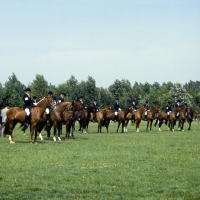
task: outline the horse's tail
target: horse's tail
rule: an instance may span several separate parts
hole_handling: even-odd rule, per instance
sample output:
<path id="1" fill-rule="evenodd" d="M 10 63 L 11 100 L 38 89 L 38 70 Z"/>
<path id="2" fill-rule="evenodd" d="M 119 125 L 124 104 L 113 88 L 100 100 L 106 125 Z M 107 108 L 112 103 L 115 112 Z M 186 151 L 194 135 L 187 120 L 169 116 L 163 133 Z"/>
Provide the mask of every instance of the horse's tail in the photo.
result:
<path id="1" fill-rule="evenodd" d="M 9 122 L 7 120 L 6 123 L 5 122 L 4 127 L 3 134 L 9 134 Z"/>

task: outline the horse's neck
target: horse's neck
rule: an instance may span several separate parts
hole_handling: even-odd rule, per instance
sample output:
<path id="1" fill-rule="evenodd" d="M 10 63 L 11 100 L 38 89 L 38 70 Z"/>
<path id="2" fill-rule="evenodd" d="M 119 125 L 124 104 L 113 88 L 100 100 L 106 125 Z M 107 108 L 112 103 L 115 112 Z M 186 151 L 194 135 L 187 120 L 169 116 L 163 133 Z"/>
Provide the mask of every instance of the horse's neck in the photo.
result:
<path id="1" fill-rule="evenodd" d="M 67 105 L 63 103 L 59 103 L 61 104 L 56 105 L 56 109 L 55 110 L 60 113 L 61 112 L 63 112 L 66 106 Z"/>
<path id="2" fill-rule="evenodd" d="M 151 110 L 152 115 L 154 116 L 158 111 L 158 109 L 154 108 L 156 109 Z"/>
<path id="3" fill-rule="evenodd" d="M 46 107 L 47 102 L 45 98 L 44 98 L 38 102 L 37 105 L 39 107 Z"/>
<path id="4" fill-rule="evenodd" d="M 126 115 L 131 112 L 131 109 L 129 107 L 123 110 L 125 115 Z"/>

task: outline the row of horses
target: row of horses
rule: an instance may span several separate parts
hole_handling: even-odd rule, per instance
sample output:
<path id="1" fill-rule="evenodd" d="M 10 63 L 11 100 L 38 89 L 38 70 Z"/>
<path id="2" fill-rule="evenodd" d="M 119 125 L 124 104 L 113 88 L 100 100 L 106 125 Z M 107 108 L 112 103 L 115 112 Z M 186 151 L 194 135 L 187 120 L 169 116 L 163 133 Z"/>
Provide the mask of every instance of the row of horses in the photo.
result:
<path id="1" fill-rule="evenodd" d="M 50 95 L 47 95 L 35 106 L 31 108 L 30 127 L 30 143 L 32 143 L 33 137 L 34 134 L 34 142 L 37 143 L 37 134 L 43 140 L 41 133 L 41 131 L 45 128 L 47 132 L 47 137 L 50 138 L 51 130 L 53 126 L 53 133 L 54 131 L 53 141 L 61 140 L 62 125 L 64 124 L 66 128 L 66 138 L 74 137 L 75 126 L 75 122 L 78 121 L 80 125 L 80 130 L 83 134 L 88 132 L 88 126 L 90 121 L 95 121 L 98 125 L 98 133 L 102 133 L 102 126 L 106 127 L 107 132 L 109 132 L 109 126 L 110 122 L 115 120 L 115 112 L 108 107 L 104 108 L 97 112 L 96 112 L 92 106 L 84 108 L 80 102 L 68 102 L 68 101 L 55 105 L 54 106 L 54 101 Z M 161 127 L 163 123 L 168 124 L 168 129 L 173 131 L 177 121 L 178 121 L 178 126 L 181 131 L 183 128 L 185 121 L 188 121 L 190 130 L 191 125 L 193 117 L 196 112 L 195 108 L 190 109 L 186 106 L 182 108 L 177 108 L 171 112 L 169 116 L 164 112 L 160 112 L 160 109 L 156 107 L 149 111 L 145 118 L 146 107 L 142 107 L 135 111 L 130 106 L 118 112 L 117 120 L 118 124 L 116 132 L 118 132 L 121 124 L 122 132 L 127 131 L 127 127 L 130 121 L 134 123 L 136 132 L 139 132 L 139 128 L 141 120 L 147 120 L 147 125 L 146 130 L 150 130 L 151 132 L 153 120 L 156 119 L 155 126 L 158 124 L 159 128 L 159 131 L 161 131 Z M 9 135 L 10 143 L 14 143 L 13 131 L 17 123 L 23 124 L 25 119 L 25 112 L 22 108 L 16 107 L 11 107 L 7 112 L 7 120 L 5 126 L 4 133 Z M 49 126 L 46 123 L 46 116 L 45 111 L 46 107 L 51 107 L 50 122 Z"/>

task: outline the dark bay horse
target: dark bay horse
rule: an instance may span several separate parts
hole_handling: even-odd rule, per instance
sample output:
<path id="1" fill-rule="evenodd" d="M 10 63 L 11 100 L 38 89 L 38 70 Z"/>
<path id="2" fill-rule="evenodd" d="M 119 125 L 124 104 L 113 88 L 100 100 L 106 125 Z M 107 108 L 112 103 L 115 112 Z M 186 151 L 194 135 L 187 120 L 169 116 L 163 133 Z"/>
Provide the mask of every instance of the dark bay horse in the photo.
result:
<path id="1" fill-rule="evenodd" d="M 198 113 L 195 107 L 194 107 L 190 109 L 188 109 L 188 110 L 186 119 L 189 125 L 188 130 L 191 130 L 191 125 L 195 115 L 198 114 Z"/>
<path id="2" fill-rule="evenodd" d="M 191 114 L 189 113 L 188 112 L 188 106 L 184 106 L 184 107 L 179 113 L 178 119 L 179 123 L 178 124 L 178 128 L 180 131 L 184 131 L 184 130 L 183 127 L 184 129 L 184 124 L 186 120 L 188 114 L 189 115 Z"/>
<path id="3" fill-rule="evenodd" d="M 32 143 L 32 140 L 34 132 L 35 130 L 35 135 L 34 142 L 37 143 L 37 127 L 39 123 L 42 118 L 45 111 L 46 107 L 54 107 L 54 101 L 52 97 L 48 93 L 48 95 L 38 102 L 37 106 L 31 107 L 30 122 L 30 143 Z M 19 123 L 23 124 L 25 119 L 25 112 L 22 108 L 16 107 L 11 107 L 7 112 L 7 121 L 6 121 L 4 133 L 7 134 L 9 134 L 9 137 L 10 143 L 15 143 L 13 137 L 12 132 L 13 134 L 13 129 L 14 129 L 17 123 Z"/>
<path id="4" fill-rule="evenodd" d="M 136 132 L 139 132 L 139 126 L 142 119 L 145 111 L 147 110 L 146 107 L 142 107 L 138 109 L 134 114 L 134 118 L 136 130 Z"/>
<path id="5" fill-rule="evenodd" d="M 178 119 L 177 114 L 178 113 L 180 113 L 182 109 L 179 107 L 177 108 L 175 108 L 169 115 L 168 130 L 174 131 L 174 126 L 176 125 L 177 117 Z"/>
<path id="6" fill-rule="evenodd" d="M 143 114 L 143 120 L 144 120 L 147 121 L 147 126 L 146 131 L 148 131 L 149 123 L 150 125 L 150 130 L 151 132 L 153 120 L 155 119 L 155 115 L 160 112 L 160 110 L 157 106 L 156 108 L 154 108 L 148 112 L 146 119 L 147 120 L 145 120 L 145 116 Z"/>
<path id="7" fill-rule="evenodd" d="M 89 123 L 91 120 L 94 113 L 96 113 L 96 112 L 93 106 L 89 106 L 89 107 L 83 109 L 79 111 L 79 124 L 80 122 L 81 132 L 84 133 L 88 133 L 88 127 Z"/>
<path id="8" fill-rule="evenodd" d="M 66 139 L 69 139 L 70 135 L 74 138 L 75 126 L 75 122 L 78 121 L 79 121 L 80 117 L 80 112 L 83 108 L 83 104 L 81 102 L 77 101 L 73 101 L 72 103 L 72 107 L 71 110 L 65 110 L 62 114 L 62 123 L 66 125 Z"/>
<path id="9" fill-rule="evenodd" d="M 167 113 L 165 112 L 160 112 L 157 117 L 156 121 L 154 125 L 156 128 L 157 123 L 159 127 L 159 131 L 161 131 L 161 127 L 164 121 L 165 121 L 165 122 L 167 126 L 168 118 Z"/>
<path id="10" fill-rule="evenodd" d="M 100 110 L 101 111 L 96 112 L 96 120 L 98 124 L 98 133 L 101 133 L 102 126 L 105 124 L 106 114 L 107 116 L 108 111 L 110 111 L 110 109 L 111 108 L 107 107 Z M 108 129 L 107 127 L 107 131 L 108 133 Z"/>
<path id="11" fill-rule="evenodd" d="M 61 103 L 60 103 L 56 105 L 55 106 L 53 110 L 51 110 L 50 115 L 50 126 L 46 126 L 47 133 L 47 137 L 50 138 L 50 132 L 52 125 L 54 130 L 54 135 L 53 140 L 56 141 L 56 136 L 60 142 L 61 141 L 60 134 L 61 134 L 62 120 L 62 114 L 66 108 L 66 110 L 71 110 L 72 108 L 72 102 L 66 101 Z M 46 119 L 45 122 L 46 124 Z M 58 135 L 57 133 L 58 131 Z"/>
<path id="12" fill-rule="evenodd" d="M 132 116 L 133 112 L 133 108 L 132 107 L 128 107 L 118 112 L 118 118 L 117 116 L 118 126 L 116 132 L 118 132 L 120 126 L 122 123 L 122 133 L 124 133 L 125 129 L 125 123 L 127 119 L 127 115 L 130 113 Z"/>

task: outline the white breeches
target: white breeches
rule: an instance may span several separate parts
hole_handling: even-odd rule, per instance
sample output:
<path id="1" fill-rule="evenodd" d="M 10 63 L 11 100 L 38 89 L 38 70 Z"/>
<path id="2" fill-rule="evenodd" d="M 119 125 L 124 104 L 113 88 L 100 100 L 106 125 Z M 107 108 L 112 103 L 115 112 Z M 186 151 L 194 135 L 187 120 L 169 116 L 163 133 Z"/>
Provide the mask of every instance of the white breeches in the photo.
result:
<path id="1" fill-rule="evenodd" d="M 49 108 L 46 108 L 45 110 L 46 114 L 49 114 L 50 112 Z"/>
<path id="2" fill-rule="evenodd" d="M 115 116 L 119 114 L 117 113 L 119 112 L 115 111 Z"/>
<path id="3" fill-rule="evenodd" d="M 25 108 L 26 115 L 29 116 L 30 115 L 30 111 L 29 108 Z"/>

